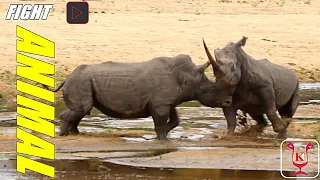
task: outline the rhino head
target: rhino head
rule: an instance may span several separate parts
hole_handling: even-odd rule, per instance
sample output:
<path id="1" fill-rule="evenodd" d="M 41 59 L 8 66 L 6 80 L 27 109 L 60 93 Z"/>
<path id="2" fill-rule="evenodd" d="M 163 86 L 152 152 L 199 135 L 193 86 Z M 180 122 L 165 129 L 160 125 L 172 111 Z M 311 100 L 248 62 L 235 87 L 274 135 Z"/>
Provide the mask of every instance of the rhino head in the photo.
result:
<path id="1" fill-rule="evenodd" d="M 193 67 L 192 70 L 187 70 L 185 74 L 183 76 L 183 90 L 185 95 L 188 94 L 187 96 L 191 96 L 190 100 L 194 99 L 198 101 L 202 104 L 208 107 L 221 107 L 230 106 L 232 103 L 232 96 L 228 94 L 230 94 L 230 90 L 228 89 L 218 88 L 215 82 L 210 80 L 207 76 L 206 77 L 205 71 L 208 66 L 210 66 L 210 62 L 209 61 L 205 63 L 204 64 Z"/>
<path id="2" fill-rule="evenodd" d="M 211 64 L 212 64 L 213 70 L 216 77 L 217 86 L 220 88 L 233 88 L 239 83 L 241 76 L 241 68 L 243 61 L 243 54 L 244 52 L 241 47 L 245 45 L 247 39 L 248 38 L 243 36 L 243 38 L 237 42 L 236 43 L 232 42 L 230 42 L 224 47 L 220 49 L 220 48 L 215 49 L 214 51 L 215 61 L 214 59 L 207 47 L 205 41 L 203 40 L 204 47 L 207 55 Z"/>

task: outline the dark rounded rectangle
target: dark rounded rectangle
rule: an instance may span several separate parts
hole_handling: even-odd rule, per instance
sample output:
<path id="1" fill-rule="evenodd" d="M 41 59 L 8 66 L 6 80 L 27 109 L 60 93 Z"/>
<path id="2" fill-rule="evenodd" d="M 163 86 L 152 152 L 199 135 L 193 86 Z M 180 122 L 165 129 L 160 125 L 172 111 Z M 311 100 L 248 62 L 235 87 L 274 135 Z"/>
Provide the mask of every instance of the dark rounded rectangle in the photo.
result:
<path id="1" fill-rule="evenodd" d="M 84 24 L 88 23 L 89 19 L 89 4 L 86 2 L 68 2 L 66 6 L 66 18 L 68 23 L 71 24 Z"/>

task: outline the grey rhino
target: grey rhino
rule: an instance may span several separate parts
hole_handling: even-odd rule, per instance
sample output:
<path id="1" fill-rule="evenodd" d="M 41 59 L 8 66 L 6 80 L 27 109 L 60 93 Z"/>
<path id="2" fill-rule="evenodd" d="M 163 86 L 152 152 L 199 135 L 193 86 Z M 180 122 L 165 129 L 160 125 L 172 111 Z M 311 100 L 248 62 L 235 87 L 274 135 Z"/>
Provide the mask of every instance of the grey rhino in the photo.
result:
<path id="1" fill-rule="evenodd" d="M 295 73 L 288 68 L 272 63 L 266 59 L 257 60 L 246 54 L 242 48 L 246 43 L 247 37 L 243 36 L 243 38 L 236 43 L 230 42 L 224 47 L 221 49 L 218 48 L 214 50 L 215 61 L 208 49 L 204 40 L 203 42 L 206 53 L 213 67 L 213 70 L 216 77 L 217 88 L 228 88 L 233 95 L 232 106 L 223 108 L 223 111 L 226 118 L 228 127 L 227 131 L 227 135 L 233 135 L 236 125 L 236 111 L 239 109 L 250 115 L 257 123 L 258 130 L 262 131 L 267 124 L 264 114 L 268 117 L 272 124 L 274 131 L 278 133 L 278 138 L 285 138 L 287 126 L 289 125 L 300 101 L 299 92 L 299 81 Z M 281 119 L 277 114 L 277 110 L 281 117 Z"/>
<path id="2" fill-rule="evenodd" d="M 204 72 L 206 68 L 211 65 L 209 61 L 201 65 L 195 65 L 192 61 L 190 55 L 180 55 L 173 57 L 158 57 L 145 62 L 131 63 L 112 62 L 110 61 L 99 64 L 85 65 L 81 65 L 76 68 L 54 92 L 56 92 L 63 87 L 63 98 L 68 109 L 62 112 L 59 117 L 62 122 L 60 128 L 60 135 L 77 134 L 79 133 L 77 126 L 81 120 L 85 115 L 89 114 L 93 106 L 103 113 L 111 117 L 120 118 L 143 118 L 152 116 L 158 140 L 167 140 L 167 133 L 180 124 L 176 109 L 176 106 L 186 101 L 197 100 L 203 105 L 211 107 L 222 107 L 231 105 L 232 97 L 228 95 L 228 91 L 221 90 L 217 90 L 214 82 L 208 79 Z"/>

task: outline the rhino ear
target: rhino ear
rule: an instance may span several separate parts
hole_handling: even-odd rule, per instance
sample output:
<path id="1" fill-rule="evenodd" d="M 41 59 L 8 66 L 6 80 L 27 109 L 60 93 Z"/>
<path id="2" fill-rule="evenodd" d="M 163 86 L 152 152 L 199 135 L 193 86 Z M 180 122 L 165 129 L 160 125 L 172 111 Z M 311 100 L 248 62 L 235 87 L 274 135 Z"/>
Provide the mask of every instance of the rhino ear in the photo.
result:
<path id="1" fill-rule="evenodd" d="M 249 37 L 243 36 L 244 37 L 235 44 L 239 47 L 241 46 L 245 46 L 246 42 L 248 38 Z"/>
<path id="2" fill-rule="evenodd" d="M 203 72 L 204 74 L 205 69 L 208 68 L 209 64 L 210 66 L 210 62 L 208 61 L 202 65 L 198 65 L 197 67 L 197 71 L 202 74 Z"/>

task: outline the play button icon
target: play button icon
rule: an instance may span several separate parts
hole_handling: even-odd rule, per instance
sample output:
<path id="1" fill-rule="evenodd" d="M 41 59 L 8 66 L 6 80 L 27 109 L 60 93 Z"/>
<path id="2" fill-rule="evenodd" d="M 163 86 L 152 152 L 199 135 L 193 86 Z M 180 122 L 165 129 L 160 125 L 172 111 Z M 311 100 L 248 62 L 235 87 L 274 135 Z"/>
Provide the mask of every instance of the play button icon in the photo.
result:
<path id="1" fill-rule="evenodd" d="M 87 23 L 89 18 L 87 17 L 89 16 L 88 3 L 86 2 L 68 2 L 67 5 L 67 22 L 70 24 L 85 24 Z"/>
<path id="2" fill-rule="evenodd" d="M 83 15 L 83 12 L 75 7 L 73 5 L 72 8 L 72 19 L 74 19 L 81 15 L 82 13 Z"/>

